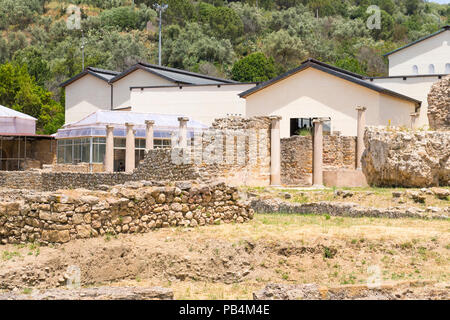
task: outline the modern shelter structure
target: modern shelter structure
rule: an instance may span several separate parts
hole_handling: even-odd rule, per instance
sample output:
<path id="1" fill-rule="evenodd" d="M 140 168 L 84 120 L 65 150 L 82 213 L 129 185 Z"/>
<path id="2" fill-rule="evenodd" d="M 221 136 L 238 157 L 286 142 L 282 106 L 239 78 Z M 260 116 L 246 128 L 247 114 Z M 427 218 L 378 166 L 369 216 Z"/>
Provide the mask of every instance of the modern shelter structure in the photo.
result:
<path id="1" fill-rule="evenodd" d="M 66 124 L 78 121 L 98 110 L 123 110 L 143 112 L 143 110 L 135 110 L 130 101 L 130 88 L 139 86 L 169 86 L 198 85 L 216 85 L 237 83 L 236 81 L 219 78 L 196 73 L 178 69 L 144 63 L 140 62 L 122 72 L 101 69 L 89 67 L 79 74 L 59 85 L 65 89 L 66 96 L 65 105 L 65 116 Z M 155 103 L 150 103 L 150 108 L 147 108 L 144 112 L 159 113 L 164 113 L 163 107 Z"/>
<path id="2" fill-rule="evenodd" d="M 281 138 L 287 138 L 302 130 L 312 129 L 315 120 L 322 119 L 321 126 L 325 131 L 338 132 L 346 136 L 357 136 L 357 115 L 354 110 L 358 106 L 365 106 L 367 110 L 367 125 L 383 125 L 410 126 L 410 114 L 419 110 L 421 101 L 366 81 L 363 76 L 324 63 L 313 59 L 308 59 L 297 68 L 291 70 L 273 79 L 260 84 L 240 94 L 241 97 L 246 99 L 246 116 L 270 116 L 275 115 L 283 117 L 280 123 Z"/>
<path id="3" fill-rule="evenodd" d="M 186 132 L 187 138 L 193 137 L 194 131 L 206 129 L 207 126 L 195 121 L 191 121 L 182 115 L 171 115 L 133 112 L 125 111 L 105 111 L 101 110 L 93 113 L 81 120 L 64 126 L 57 131 L 56 138 L 58 143 L 57 160 L 59 164 L 75 164 L 84 163 L 104 165 L 104 171 L 132 171 L 144 157 L 146 149 L 159 148 L 170 148 L 174 139 L 178 134 L 181 125 L 186 126 Z"/>
<path id="4" fill-rule="evenodd" d="M 0 170 L 13 171 L 34 168 L 39 169 L 44 164 L 51 164 L 53 161 L 54 149 L 55 149 L 53 136 L 36 134 L 36 119 L 28 115 L 0 105 Z"/>

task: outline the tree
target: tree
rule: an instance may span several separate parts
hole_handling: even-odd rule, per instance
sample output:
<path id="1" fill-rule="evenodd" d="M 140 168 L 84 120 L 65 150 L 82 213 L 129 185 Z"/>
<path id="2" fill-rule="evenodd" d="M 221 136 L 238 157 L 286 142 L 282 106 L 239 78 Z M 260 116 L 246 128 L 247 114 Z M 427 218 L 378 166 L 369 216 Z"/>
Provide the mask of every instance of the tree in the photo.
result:
<path id="1" fill-rule="evenodd" d="M 244 28 L 243 22 L 234 10 L 230 8 L 226 7 L 218 7 L 212 12 L 210 17 L 209 26 L 216 36 L 223 38 L 227 38 L 231 40 L 235 40 L 235 39 L 243 34 Z"/>
<path id="2" fill-rule="evenodd" d="M 218 63 L 225 67 L 232 62 L 234 54 L 233 48 L 230 41 L 227 39 L 220 40 L 205 34 L 199 24 L 195 23 L 190 23 L 183 29 L 171 28 L 171 34 L 176 37 L 172 39 L 167 39 L 163 48 L 163 64 L 177 68 L 192 70 L 198 70 L 199 63 L 203 62 Z"/>
<path id="3" fill-rule="evenodd" d="M 355 73 L 363 75 L 367 73 L 364 66 L 356 59 L 352 57 L 347 57 L 345 58 L 340 59 L 334 64 L 338 67 Z"/>
<path id="4" fill-rule="evenodd" d="M 28 72 L 35 80 L 37 85 L 44 86 L 47 81 L 51 79 L 51 71 L 47 61 L 43 59 L 42 53 L 37 47 L 31 46 L 16 52 L 14 56 L 14 60 L 20 65 L 26 65 Z"/>
<path id="5" fill-rule="evenodd" d="M 279 30 L 268 35 L 263 41 L 263 49 L 265 54 L 273 58 L 282 72 L 293 67 L 297 66 L 307 57 L 308 53 L 302 41 L 299 37 L 294 35 L 290 35 L 288 31 L 284 30 Z"/>
<path id="6" fill-rule="evenodd" d="M 0 66 L 0 104 L 18 111 L 29 115 L 38 119 L 37 124 L 37 132 L 49 134 L 54 133 L 64 122 L 64 108 L 57 102 L 52 99 L 52 93 L 37 85 L 33 77 L 27 71 L 26 65 L 21 66 L 17 64 L 7 63 Z"/>
<path id="7" fill-rule="evenodd" d="M 231 72 L 233 80 L 244 82 L 259 82 L 266 81 L 276 76 L 276 73 L 273 59 L 271 58 L 268 59 L 263 53 L 257 52 L 249 55 L 236 62 L 233 67 Z"/>

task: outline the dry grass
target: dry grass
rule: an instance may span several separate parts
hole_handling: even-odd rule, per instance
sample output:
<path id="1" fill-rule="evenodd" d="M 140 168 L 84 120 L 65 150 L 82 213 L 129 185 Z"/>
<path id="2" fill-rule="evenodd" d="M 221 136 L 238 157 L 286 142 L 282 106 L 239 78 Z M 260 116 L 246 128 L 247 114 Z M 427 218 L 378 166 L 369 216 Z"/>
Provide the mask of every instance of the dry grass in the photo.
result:
<path id="1" fill-rule="evenodd" d="M 366 206 L 382 208 L 401 206 L 416 207 L 424 209 L 430 206 L 443 208 L 450 206 L 450 199 L 445 200 L 439 199 L 433 195 L 426 195 L 425 203 L 418 203 L 409 197 L 405 196 L 398 198 L 392 197 L 392 192 L 418 191 L 421 189 L 389 188 L 331 188 L 312 190 L 286 189 L 271 188 L 245 188 L 242 190 L 253 192 L 263 196 L 283 198 L 282 193 L 288 193 L 293 196 L 288 201 L 304 203 L 309 202 L 324 201 L 351 202 Z M 353 196 L 345 198 L 337 196 L 333 193 L 337 190 L 343 190 L 352 192 Z M 443 188 L 450 190 L 450 187 Z"/>
<path id="2" fill-rule="evenodd" d="M 262 289 L 267 283 L 318 283 L 323 285 L 364 284 L 370 275 L 367 267 L 376 265 L 380 268 L 383 282 L 419 280 L 431 280 L 439 282 L 450 282 L 450 222 L 405 219 L 347 218 L 305 215 L 264 214 L 257 215 L 251 223 L 202 227 L 195 231 L 187 232 L 183 229 L 161 230 L 156 233 L 166 238 L 169 234 L 174 239 L 173 246 L 182 241 L 193 244 L 190 248 L 191 254 L 197 251 L 201 252 L 201 243 L 226 240 L 232 243 L 232 247 L 245 246 L 245 241 L 252 241 L 256 244 L 266 246 L 258 258 L 249 262 L 252 272 L 240 282 L 229 284 L 191 280 L 171 281 L 162 278 L 138 279 L 122 281 L 113 285 L 132 285 L 145 286 L 158 285 L 173 288 L 176 299 L 252 299 L 252 292 Z M 289 248 L 306 248 L 306 252 L 284 255 L 279 253 L 280 247 Z"/>

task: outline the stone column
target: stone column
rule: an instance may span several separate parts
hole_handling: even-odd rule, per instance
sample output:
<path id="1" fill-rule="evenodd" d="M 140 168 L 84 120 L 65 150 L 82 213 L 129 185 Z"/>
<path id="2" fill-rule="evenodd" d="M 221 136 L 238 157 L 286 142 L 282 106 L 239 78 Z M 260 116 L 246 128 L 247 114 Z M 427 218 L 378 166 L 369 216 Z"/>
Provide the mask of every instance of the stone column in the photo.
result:
<path id="1" fill-rule="evenodd" d="M 147 120 L 145 121 L 146 127 L 146 151 L 151 150 L 154 148 L 154 132 L 153 127 L 155 122 L 152 120 Z"/>
<path id="2" fill-rule="evenodd" d="M 417 121 L 418 117 L 419 117 L 419 113 L 417 112 L 415 112 L 410 114 L 411 120 L 411 129 L 416 129 L 417 123 L 416 125 Z"/>
<path id="3" fill-rule="evenodd" d="M 126 129 L 126 145 L 125 166 L 125 171 L 129 173 L 130 172 L 132 172 L 135 168 L 135 134 L 133 129 L 134 125 L 130 123 L 125 123 Z"/>
<path id="4" fill-rule="evenodd" d="M 313 120 L 314 128 L 314 133 L 313 140 L 314 138 L 313 147 L 313 186 L 323 186 L 323 121 L 324 120 L 320 119 Z"/>
<path id="5" fill-rule="evenodd" d="M 180 117 L 178 118 L 179 124 L 179 134 L 178 147 L 182 148 L 186 148 L 187 146 L 187 123 L 189 120 L 189 118 L 185 117 Z"/>
<path id="6" fill-rule="evenodd" d="M 106 172 L 111 173 L 114 171 L 114 137 L 113 130 L 114 132 L 114 127 L 110 125 L 106 125 L 106 145 L 105 158 L 104 162 L 105 164 L 105 168 L 104 168 Z"/>
<path id="7" fill-rule="evenodd" d="M 356 110 L 358 111 L 357 122 L 357 144 L 356 165 L 356 169 L 361 169 L 361 159 L 365 148 L 364 145 L 364 133 L 366 124 L 365 115 L 366 107 L 357 107 Z"/>
<path id="8" fill-rule="evenodd" d="M 270 184 L 273 186 L 277 186 L 281 185 L 281 154 L 280 131 L 280 120 L 283 119 L 279 116 L 270 116 L 271 124 L 271 156 L 270 175 L 271 173 L 270 180 Z"/>

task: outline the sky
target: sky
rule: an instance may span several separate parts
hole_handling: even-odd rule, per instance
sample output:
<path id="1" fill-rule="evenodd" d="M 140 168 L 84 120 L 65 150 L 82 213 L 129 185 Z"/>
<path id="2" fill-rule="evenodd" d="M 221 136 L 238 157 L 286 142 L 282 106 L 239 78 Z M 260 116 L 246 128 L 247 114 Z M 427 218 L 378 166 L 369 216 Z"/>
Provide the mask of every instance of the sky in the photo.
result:
<path id="1" fill-rule="evenodd" d="M 450 0 L 433 0 L 430 2 L 436 2 L 442 4 L 446 4 L 450 3 Z"/>

